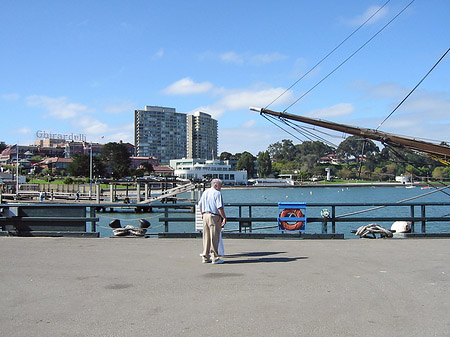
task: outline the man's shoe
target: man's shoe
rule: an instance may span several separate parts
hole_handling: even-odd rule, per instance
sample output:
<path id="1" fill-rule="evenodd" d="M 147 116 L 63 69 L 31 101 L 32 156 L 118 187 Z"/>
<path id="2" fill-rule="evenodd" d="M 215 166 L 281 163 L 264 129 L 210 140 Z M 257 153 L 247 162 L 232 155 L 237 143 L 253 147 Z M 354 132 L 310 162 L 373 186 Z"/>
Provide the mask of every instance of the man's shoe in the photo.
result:
<path id="1" fill-rule="evenodd" d="M 213 260 L 212 264 L 221 264 L 225 262 L 225 261 L 221 259 L 218 259 L 214 261 Z"/>
<path id="2" fill-rule="evenodd" d="M 210 259 L 208 260 L 202 260 L 202 263 L 209 263 L 213 260 Z"/>

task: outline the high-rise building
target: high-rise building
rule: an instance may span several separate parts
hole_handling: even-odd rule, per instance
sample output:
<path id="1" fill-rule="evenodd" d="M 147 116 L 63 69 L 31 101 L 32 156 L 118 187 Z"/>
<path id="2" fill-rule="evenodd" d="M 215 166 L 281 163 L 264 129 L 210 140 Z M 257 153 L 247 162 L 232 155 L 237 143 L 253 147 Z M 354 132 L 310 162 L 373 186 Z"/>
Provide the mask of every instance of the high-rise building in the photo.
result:
<path id="1" fill-rule="evenodd" d="M 135 110 L 135 142 L 136 156 L 157 157 L 159 162 L 163 164 L 169 163 L 170 159 L 186 157 L 186 114 L 179 113 L 173 108 L 154 106 L 145 106 L 145 110 Z"/>
<path id="2" fill-rule="evenodd" d="M 218 143 L 218 122 L 208 114 L 203 112 L 197 112 L 192 115 L 187 115 L 187 158 L 198 158 L 211 160 L 217 157 Z"/>

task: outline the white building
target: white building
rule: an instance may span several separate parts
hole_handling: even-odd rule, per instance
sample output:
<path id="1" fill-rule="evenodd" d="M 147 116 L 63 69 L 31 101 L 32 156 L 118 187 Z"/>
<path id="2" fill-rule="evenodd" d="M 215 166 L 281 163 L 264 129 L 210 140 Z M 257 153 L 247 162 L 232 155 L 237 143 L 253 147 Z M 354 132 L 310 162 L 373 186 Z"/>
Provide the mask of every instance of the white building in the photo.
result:
<path id="1" fill-rule="evenodd" d="M 157 157 L 159 163 L 168 164 L 170 159 L 184 157 L 186 156 L 186 114 L 176 112 L 175 108 L 162 107 L 156 106 L 145 106 L 145 110 L 135 110 L 135 144 L 136 156 L 151 157 Z"/>
<path id="2" fill-rule="evenodd" d="M 187 115 L 187 158 L 196 158 L 213 159 L 217 156 L 218 146 L 218 121 L 210 117 L 211 115 L 201 112 L 197 112 L 192 115 Z"/>
<path id="3" fill-rule="evenodd" d="M 205 179 L 218 178 L 222 180 L 224 184 L 247 184 L 247 173 L 245 170 L 241 171 L 236 171 L 231 169 L 231 165 L 225 162 L 218 160 L 192 159 L 178 159 L 170 160 L 170 167 L 174 169 L 174 175 L 183 179 L 198 179 L 202 180 Z"/>

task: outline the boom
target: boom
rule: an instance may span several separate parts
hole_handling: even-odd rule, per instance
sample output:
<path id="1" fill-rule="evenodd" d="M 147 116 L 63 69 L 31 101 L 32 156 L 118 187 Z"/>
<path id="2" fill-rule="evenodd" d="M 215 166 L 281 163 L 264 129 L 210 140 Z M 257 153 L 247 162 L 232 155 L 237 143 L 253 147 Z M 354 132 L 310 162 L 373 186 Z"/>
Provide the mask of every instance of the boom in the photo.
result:
<path id="1" fill-rule="evenodd" d="M 438 160 L 446 164 L 450 164 L 450 147 L 446 146 L 418 140 L 411 137 L 406 137 L 378 131 L 378 130 L 357 127 L 311 118 L 280 112 L 273 111 L 268 109 L 251 107 L 250 110 L 259 112 L 261 115 L 266 114 L 278 117 L 280 119 L 288 119 L 313 125 L 346 133 L 359 136 L 381 142 L 381 143 L 397 147 L 402 147 L 425 153 Z"/>

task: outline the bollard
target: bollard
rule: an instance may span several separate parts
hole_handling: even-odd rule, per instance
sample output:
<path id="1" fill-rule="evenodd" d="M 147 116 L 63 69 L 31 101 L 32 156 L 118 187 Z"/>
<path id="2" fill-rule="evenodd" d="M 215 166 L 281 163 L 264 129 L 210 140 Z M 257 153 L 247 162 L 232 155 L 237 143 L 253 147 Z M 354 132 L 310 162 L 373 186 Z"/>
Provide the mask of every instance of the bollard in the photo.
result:
<path id="1" fill-rule="evenodd" d="M 329 231 L 327 231 L 327 226 L 328 220 L 330 217 L 330 213 L 328 209 L 322 209 L 321 211 L 321 215 L 323 219 L 322 224 L 322 233 L 325 234 Z"/>

